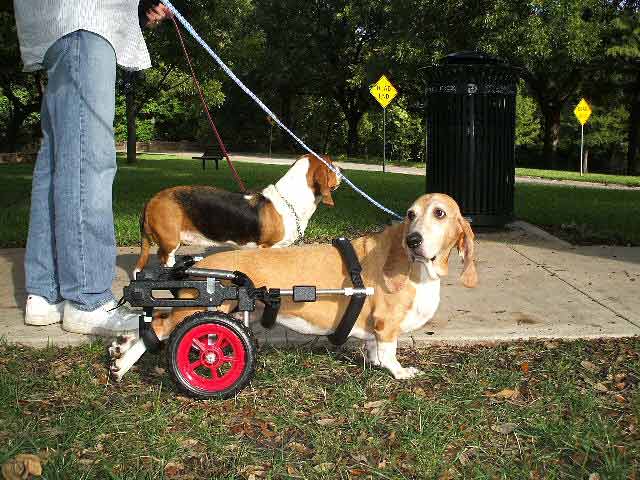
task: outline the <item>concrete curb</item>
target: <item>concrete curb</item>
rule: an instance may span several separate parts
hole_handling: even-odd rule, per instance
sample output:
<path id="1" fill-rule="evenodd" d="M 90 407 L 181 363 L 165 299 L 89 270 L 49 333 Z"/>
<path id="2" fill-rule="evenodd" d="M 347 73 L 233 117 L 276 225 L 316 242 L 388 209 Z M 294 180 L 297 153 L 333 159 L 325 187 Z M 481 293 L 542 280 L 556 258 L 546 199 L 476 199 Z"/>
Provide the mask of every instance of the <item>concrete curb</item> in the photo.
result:
<path id="1" fill-rule="evenodd" d="M 507 225 L 507 228 L 513 228 L 521 230 L 526 232 L 545 241 L 555 244 L 561 248 L 571 248 L 574 246 L 572 244 L 555 236 L 544 230 L 534 225 L 522 220 L 516 220 Z"/>

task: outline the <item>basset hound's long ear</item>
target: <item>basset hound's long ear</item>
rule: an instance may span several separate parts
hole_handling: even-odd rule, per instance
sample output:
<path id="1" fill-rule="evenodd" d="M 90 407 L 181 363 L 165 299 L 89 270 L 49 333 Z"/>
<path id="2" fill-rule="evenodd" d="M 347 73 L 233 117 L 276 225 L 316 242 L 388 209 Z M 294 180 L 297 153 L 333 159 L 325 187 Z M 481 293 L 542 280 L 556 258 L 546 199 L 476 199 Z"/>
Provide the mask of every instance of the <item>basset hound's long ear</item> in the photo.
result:
<path id="1" fill-rule="evenodd" d="M 334 201 L 332 197 L 332 188 L 334 185 L 330 180 L 332 175 L 335 175 L 324 164 L 317 160 L 318 164 L 317 168 L 316 181 L 318 184 L 321 196 L 322 196 L 322 203 L 326 205 L 331 207 L 335 206 Z M 325 156 L 325 159 L 329 158 Z"/>
<path id="2" fill-rule="evenodd" d="M 457 249 L 464 262 L 463 269 L 460 279 L 464 286 L 470 288 L 476 287 L 478 283 L 478 278 L 474 260 L 474 240 L 475 236 L 468 221 L 459 216 L 458 221 L 462 231 L 457 242 Z"/>
<path id="3" fill-rule="evenodd" d="M 396 293 L 404 287 L 410 274 L 411 266 L 404 244 L 404 237 L 405 227 L 404 223 L 393 227 L 390 236 L 390 244 L 385 263 L 383 267 L 383 274 L 385 286 L 390 293 Z"/>

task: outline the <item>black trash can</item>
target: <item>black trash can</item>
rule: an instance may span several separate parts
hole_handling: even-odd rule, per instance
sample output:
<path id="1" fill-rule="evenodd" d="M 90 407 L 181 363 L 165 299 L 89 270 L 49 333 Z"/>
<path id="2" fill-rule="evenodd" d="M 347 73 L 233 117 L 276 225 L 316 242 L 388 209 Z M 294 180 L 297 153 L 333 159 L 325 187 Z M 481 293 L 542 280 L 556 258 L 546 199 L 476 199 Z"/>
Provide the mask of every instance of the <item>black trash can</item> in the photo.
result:
<path id="1" fill-rule="evenodd" d="M 427 152 L 427 167 L 426 184 L 427 192 L 440 192 L 449 194 L 458 202 L 465 217 L 469 218 L 474 226 L 487 226 L 500 227 L 512 220 L 514 211 L 515 143 L 515 116 L 516 76 L 511 68 L 500 60 L 478 52 L 458 52 L 446 56 L 439 66 L 428 69 L 426 78 Z"/>

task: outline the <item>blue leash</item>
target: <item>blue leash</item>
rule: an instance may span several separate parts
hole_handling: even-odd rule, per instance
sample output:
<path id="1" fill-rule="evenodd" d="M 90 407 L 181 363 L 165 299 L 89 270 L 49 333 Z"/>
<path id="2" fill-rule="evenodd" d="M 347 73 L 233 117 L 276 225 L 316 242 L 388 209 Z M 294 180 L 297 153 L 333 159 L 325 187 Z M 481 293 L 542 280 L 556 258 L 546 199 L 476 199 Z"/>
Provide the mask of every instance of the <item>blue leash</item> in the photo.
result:
<path id="1" fill-rule="evenodd" d="M 197 42 L 203 47 L 229 77 L 266 113 L 306 151 L 321 161 L 334 173 L 346 183 L 355 191 L 379 209 L 400 220 L 404 218 L 395 212 L 378 202 L 357 186 L 334 166 L 328 163 L 308 146 L 285 125 L 280 120 L 234 73 L 198 34 L 192 26 L 168 0 L 160 0 L 172 13 Z"/>

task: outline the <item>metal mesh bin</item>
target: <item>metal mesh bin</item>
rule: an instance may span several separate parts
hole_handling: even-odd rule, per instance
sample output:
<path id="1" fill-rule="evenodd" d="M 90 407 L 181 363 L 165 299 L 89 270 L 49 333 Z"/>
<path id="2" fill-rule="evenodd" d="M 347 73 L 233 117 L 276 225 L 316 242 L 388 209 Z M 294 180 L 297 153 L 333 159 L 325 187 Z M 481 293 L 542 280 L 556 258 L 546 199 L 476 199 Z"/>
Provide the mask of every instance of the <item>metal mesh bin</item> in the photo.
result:
<path id="1" fill-rule="evenodd" d="M 515 116 L 516 76 L 510 67 L 498 59 L 476 52 L 457 52 L 445 57 L 441 65 L 428 70 L 426 94 L 427 134 L 427 167 L 426 184 L 427 192 L 440 192 L 449 194 L 458 202 L 465 216 L 471 219 L 473 226 L 502 226 L 512 220 L 514 211 L 515 141 Z"/>

